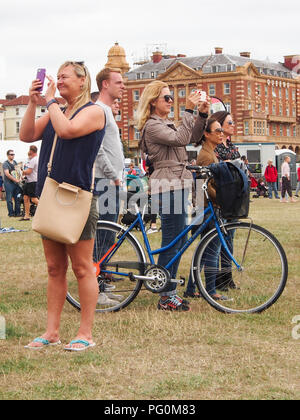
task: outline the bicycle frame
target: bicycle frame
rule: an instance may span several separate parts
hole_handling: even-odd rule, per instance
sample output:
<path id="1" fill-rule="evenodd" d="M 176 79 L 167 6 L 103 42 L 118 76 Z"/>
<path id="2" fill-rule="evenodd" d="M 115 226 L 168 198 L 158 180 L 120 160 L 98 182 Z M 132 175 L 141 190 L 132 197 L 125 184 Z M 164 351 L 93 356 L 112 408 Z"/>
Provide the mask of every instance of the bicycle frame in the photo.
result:
<path id="1" fill-rule="evenodd" d="M 152 250 L 150 245 L 144 225 L 142 216 L 138 206 L 136 206 L 137 216 L 135 220 L 131 225 L 122 235 L 114 246 L 107 253 L 100 262 L 100 265 L 108 262 L 109 258 L 113 256 L 117 252 L 118 248 L 122 243 L 124 238 L 136 227 L 140 227 L 150 263 L 155 265 L 154 256 L 164 252 L 171 248 L 180 240 L 192 230 L 194 226 L 198 225 L 202 221 L 204 217 L 210 213 L 209 217 L 200 224 L 196 231 L 179 251 L 169 262 L 165 267 L 168 270 L 184 253 L 197 238 L 205 229 L 211 220 L 213 220 L 221 243 L 230 259 L 236 266 L 239 271 L 241 267 L 235 259 L 228 247 L 225 240 L 211 201 L 208 199 L 208 206 L 203 213 L 199 214 L 192 223 L 188 226 L 169 244 L 165 247 L 156 250 Z M 124 273 L 114 273 L 117 274 L 121 274 L 128 276 Z"/>

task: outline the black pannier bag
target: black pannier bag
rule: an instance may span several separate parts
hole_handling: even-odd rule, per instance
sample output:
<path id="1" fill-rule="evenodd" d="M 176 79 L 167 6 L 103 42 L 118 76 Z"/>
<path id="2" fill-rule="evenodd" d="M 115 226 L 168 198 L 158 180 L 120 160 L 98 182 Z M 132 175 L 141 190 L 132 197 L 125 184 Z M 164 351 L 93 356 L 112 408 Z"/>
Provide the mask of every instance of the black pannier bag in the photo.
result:
<path id="1" fill-rule="evenodd" d="M 135 221 L 136 217 L 137 216 L 129 211 L 127 211 L 123 216 L 121 220 L 121 223 L 127 226 L 129 226 Z"/>
<path id="2" fill-rule="evenodd" d="M 249 187 L 248 178 L 240 169 L 230 162 L 220 162 L 222 163 L 209 165 L 209 168 L 213 175 L 216 187 L 216 199 L 220 209 L 222 217 L 226 219 L 247 218 L 249 213 L 250 192 Z"/>

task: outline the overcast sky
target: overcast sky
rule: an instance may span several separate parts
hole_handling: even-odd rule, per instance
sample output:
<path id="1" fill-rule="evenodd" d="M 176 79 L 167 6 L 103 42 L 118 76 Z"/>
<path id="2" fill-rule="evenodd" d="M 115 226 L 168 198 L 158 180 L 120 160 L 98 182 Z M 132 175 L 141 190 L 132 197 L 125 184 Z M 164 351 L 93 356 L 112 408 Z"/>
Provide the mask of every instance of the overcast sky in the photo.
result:
<path id="1" fill-rule="evenodd" d="M 170 0 L 152 0 L 147 2 L 139 0 L 52 0 L 48 2 L 40 0 L 0 0 L 0 98 L 4 98 L 7 93 L 13 92 L 19 95 L 28 94 L 28 88 L 36 73 L 36 68 L 45 67 L 48 73 L 55 76 L 59 66 L 66 60 L 84 60 L 90 71 L 93 81 L 93 90 L 96 90 L 95 77 L 98 71 L 105 65 L 109 48 L 117 41 L 124 47 L 130 64 L 143 57 L 148 49 L 152 52 L 154 43 L 165 45 L 164 53 L 183 53 L 189 56 L 205 55 L 214 52 L 214 46 L 223 47 L 225 53 L 237 55 L 242 51 L 250 51 L 253 58 L 281 62 L 284 55 L 295 54 L 300 55 L 299 34 L 300 0 L 255 0 L 238 2 L 234 0 L 190 0 L 186 1 Z"/>

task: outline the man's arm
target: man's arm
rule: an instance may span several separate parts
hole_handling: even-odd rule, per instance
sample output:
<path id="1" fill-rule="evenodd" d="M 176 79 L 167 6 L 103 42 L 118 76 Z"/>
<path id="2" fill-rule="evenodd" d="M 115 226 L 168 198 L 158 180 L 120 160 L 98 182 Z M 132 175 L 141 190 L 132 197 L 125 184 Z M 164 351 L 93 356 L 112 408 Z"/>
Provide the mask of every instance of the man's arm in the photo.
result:
<path id="1" fill-rule="evenodd" d="M 108 158 L 103 146 L 101 146 L 96 159 L 96 165 L 101 168 L 106 178 L 114 181 L 116 185 L 118 185 L 120 180 L 119 180 L 116 172 L 111 164 L 110 160 Z"/>
<path id="2" fill-rule="evenodd" d="M 4 172 L 5 176 L 12 181 L 16 183 L 18 183 L 18 180 L 10 174 L 8 169 L 5 169 Z"/>
<path id="3" fill-rule="evenodd" d="M 32 174 L 33 170 L 32 168 L 28 168 L 21 173 L 24 175 L 28 175 Z"/>

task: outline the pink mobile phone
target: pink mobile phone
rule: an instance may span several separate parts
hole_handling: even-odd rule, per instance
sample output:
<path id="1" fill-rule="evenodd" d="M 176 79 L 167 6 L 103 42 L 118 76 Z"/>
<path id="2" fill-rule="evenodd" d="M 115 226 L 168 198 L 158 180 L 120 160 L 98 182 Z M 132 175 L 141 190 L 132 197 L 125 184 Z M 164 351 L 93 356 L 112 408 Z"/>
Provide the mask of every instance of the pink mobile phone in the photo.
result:
<path id="1" fill-rule="evenodd" d="M 42 92 L 44 84 L 46 73 L 46 69 L 42 68 L 38 69 L 37 72 L 36 79 L 39 79 L 41 82 L 42 83 L 42 87 L 39 89 L 37 89 L 41 92 Z"/>

